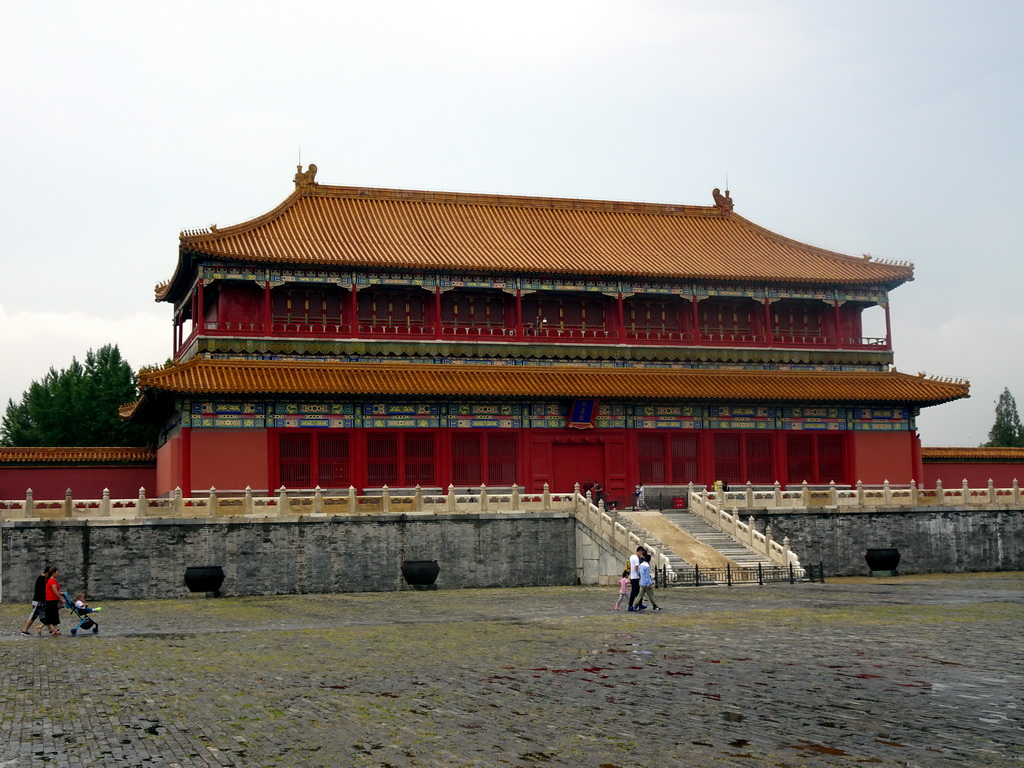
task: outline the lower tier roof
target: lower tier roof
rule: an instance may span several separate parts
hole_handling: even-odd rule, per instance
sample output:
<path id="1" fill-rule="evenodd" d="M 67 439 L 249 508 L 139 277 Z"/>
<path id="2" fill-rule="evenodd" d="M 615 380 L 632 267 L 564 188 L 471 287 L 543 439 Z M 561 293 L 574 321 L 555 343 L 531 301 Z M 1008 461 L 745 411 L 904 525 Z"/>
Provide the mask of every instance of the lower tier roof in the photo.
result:
<path id="1" fill-rule="evenodd" d="M 830 372 L 574 367 L 562 366 L 444 365 L 227 360 L 196 359 L 140 374 L 139 384 L 145 398 L 160 392 L 184 395 L 276 395 L 531 398 L 565 398 L 588 397 L 616 400 L 880 404 L 933 405 L 970 396 L 968 383 L 893 372 Z"/>

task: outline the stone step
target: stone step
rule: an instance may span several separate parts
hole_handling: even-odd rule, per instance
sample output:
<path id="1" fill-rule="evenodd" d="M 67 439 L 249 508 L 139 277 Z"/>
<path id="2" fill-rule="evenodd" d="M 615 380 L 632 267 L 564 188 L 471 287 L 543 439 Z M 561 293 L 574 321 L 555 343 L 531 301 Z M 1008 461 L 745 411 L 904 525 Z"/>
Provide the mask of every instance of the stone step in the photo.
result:
<path id="1" fill-rule="evenodd" d="M 761 554 L 750 549 L 727 534 L 715 528 L 702 518 L 692 512 L 675 510 L 666 510 L 661 513 L 666 519 L 702 543 L 715 549 L 743 568 L 757 568 L 759 563 L 764 566 L 773 566 L 773 562 Z"/>

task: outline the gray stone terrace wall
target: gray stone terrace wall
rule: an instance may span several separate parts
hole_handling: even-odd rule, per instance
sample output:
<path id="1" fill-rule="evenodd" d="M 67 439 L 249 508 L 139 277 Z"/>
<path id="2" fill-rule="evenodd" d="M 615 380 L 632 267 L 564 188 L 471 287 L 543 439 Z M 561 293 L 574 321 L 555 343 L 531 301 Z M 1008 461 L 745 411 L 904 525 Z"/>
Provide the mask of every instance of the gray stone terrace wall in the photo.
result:
<path id="1" fill-rule="evenodd" d="M 570 512 L 351 517 L 293 521 L 147 520 L 121 524 L 91 524 L 85 521 L 8 521 L 2 525 L 2 601 L 29 601 L 35 577 L 45 564 L 58 564 L 60 584 L 72 593 L 83 589 L 94 599 L 178 598 L 189 594 L 183 583 L 186 566 L 222 565 L 227 576 L 221 591 L 226 595 L 387 591 L 405 588 L 400 569 L 404 560 L 437 560 L 440 566 L 438 589 L 567 585 L 577 583 L 575 520 Z"/>
<path id="2" fill-rule="evenodd" d="M 804 565 L 824 563 L 826 575 L 867 575 L 869 571 L 864 558 L 866 549 L 896 547 L 900 552 L 899 572 L 908 574 L 915 573 L 1024 570 L 1024 509 L 968 510 L 961 508 L 935 507 L 928 509 L 844 512 L 765 510 L 751 512 L 760 531 L 770 524 L 776 542 L 788 536 L 792 547 Z"/>

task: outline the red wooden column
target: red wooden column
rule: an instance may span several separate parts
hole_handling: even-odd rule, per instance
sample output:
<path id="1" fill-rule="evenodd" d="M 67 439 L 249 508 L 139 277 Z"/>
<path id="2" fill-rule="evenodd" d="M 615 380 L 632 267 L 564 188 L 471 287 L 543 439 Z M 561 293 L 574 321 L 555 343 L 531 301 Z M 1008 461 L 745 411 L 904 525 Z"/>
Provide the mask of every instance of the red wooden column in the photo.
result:
<path id="1" fill-rule="evenodd" d="M 434 310 L 435 314 L 434 335 L 436 339 L 441 339 L 443 334 L 441 303 L 441 291 L 439 286 L 435 286 L 435 293 Z"/>
<path id="2" fill-rule="evenodd" d="M 264 305 L 263 309 L 264 325 L 264 334 L 270 335 L 273 330 L 271 287 L 270 280 L 264 283 Z"/>
<path id="3" fill-rule="evenodd" d="M 625 341 L 626 335 L 625 331 L 624 310 L 624 299 L 622 291 L 620 290 L 617 297 L 617 313 L 616 317 L 617 325 L 617 330 L 616 337 L 621 341 Z"/>
<path id="4" fill-rule="evenodd" d="M 698 300 L 696 294 L 691 294 L 692 308 L 693 335 L 694 343 L 699 345 L 701 342 L 701 335 L 699 323 L 699 317 Z"/>
<path id="5" fill-rule="evenodd" d="M 834 319 L 836 339 L 835 344 L 836 348 L 839 348 L 843 346 L 841 332 L 840 307 L 838 299 L 833 301 L 834 309 Z"/>
<path id="6" fill-rule="evenodd" d="M 773 338 L 770 307 L 771 301 L 767 296 L 765 300 L 764 323 L 764 329 L 766 344 L 772 345 L 773 341 Z"/>
<path id="7" fill-rule="evenodd" d="M 351 328 L 351 337 L 359 337 L 358 299 L 356 282 L 353 280 L 351 285 L 350 306 Z"/>
<path id="8" fill-rule="evenodd" d="M 890 303 L 887 301 L 884 306 L 886 334 L 886 345 L 887 349 L 892 350 Z"/>
<path id="9" fill-rule="evenodd" d="M 201 277 L 197 282 L 196 300 L 197 304 L 196 325 L 198 333 L 202 333 L 205 327 L 204 306 L 203 294 L 204 288 L 204 284 Z"/>
<path id="10" fill-rule="evenodd" d="M 515 323 L 516 337 L 521 339 L 523 335 L 522 298 L 521 289 L 517 288 L 516 292 L 515 313 Z"/>

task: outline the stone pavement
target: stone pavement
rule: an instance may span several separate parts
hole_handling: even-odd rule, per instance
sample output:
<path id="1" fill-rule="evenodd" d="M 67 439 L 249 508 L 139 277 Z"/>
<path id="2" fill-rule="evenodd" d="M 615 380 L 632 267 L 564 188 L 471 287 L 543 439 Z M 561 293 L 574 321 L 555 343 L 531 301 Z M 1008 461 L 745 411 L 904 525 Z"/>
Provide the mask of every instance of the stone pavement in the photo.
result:
<path id="1" fill-rule="evenodd" d="M 600 587 L 427 591 L 105 603 L 99 636 L 27 638 L 17 635 L 27 607 L 0 604 L 0 617 L 9 631 L 0 638 L 0 766 L 443 766 L 449 768 L 488 766 L 623 768 L 654 766 L 914 766 L 1024 766 L 1024 573 L 834 580 L 824 584 L 681 588 L 658 591 L 664 612 L 614 613 L 615 589 Z"/>

